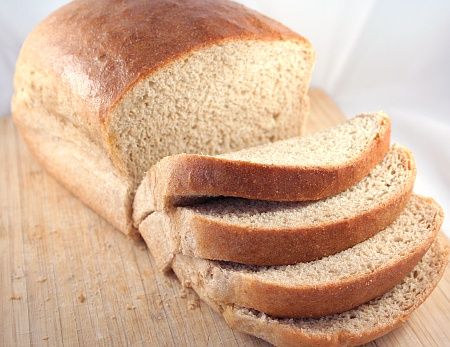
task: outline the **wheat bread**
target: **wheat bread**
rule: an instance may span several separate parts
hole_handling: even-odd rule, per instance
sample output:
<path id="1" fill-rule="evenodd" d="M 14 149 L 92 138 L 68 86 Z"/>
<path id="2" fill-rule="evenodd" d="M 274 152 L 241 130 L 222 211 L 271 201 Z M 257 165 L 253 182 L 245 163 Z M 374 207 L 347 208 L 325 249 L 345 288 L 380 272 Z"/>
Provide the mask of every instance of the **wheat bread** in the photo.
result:
<path id="1" fill-rule="evenodd" d="M 413 195 L 402 214 L 388 227 L 369 239 L 337 254 L 311 262 L 285 266 L 272 266 L 268 267 L 244 265 L 234 263 L 213 261 L 176 254 L 171 267 L 182 282 L 189 282 L 195 290 L 200 290 L 213 301 L 219 304 L 233 304 L 257 310 L 278 317 L 318 317 L 348 310 L 383 294 L 400 282 L 413 268 L 431 245 L 442 223 L 443 215 L 442 210 L 433 200 Z M 154 255 L 159 249 L 149 248 Z"/>
<path id="2" fill-rule="evenodd" d="M 347 346 L 355 346 L 367 343 L 386 334 L 402 325 L 421 304 L 426 300 L 438 283 L 448 265 L 448 241 L 444 236 L 440 235 L 415 268 L 402 281 L 391 290 L 378 298 L 351 310 L 338 314 L 317 318 L 292 319 L 292 318 L 278 319 L 257 311 L 230 305 L 215 308 L 221 312 L 230 327 L 239 331 L 259 337 L 277 346 L 282 347 L 314 346 L 318 347 Z"/>
<path id="3" fill-rule="evenodd" d="M 180 154 L 165 158 L 152 166 L 138 189 L 134 206 L 133 218 L 136 226 L 149 212 L 162 210 L 173 205 L 192 204 L 192 199 L 196 200 L 200 197 L 221 196 L 273 201 L 301 201 L 322 199 L 338 193 L 352 186 L 368 174 L 374 166 L 380 162 L 389 149 L 391 123 L 389 117 L 383 112 L 370 114 L 364 114 L 353 118 L 339 125 L 305 137 L 288 139 L 235 152 L 213 156 L 194 154 Z"/>
<path id="4" fill-rule="evenodd" d="M 257 265 L 279 265 L 310 261 L 339 252 L 369 238 L 392 223 L 404 208 L 413 188 L 416 171 L 413 156 L 408 150 L 395 144 L 381 163 L 376 166 L 367 177 L 346 191 L 327 199 L 313 202 L 269 202 L 230 198 L 218 198 L 191 207 L 179 207 L 161 212 L 154 212 L 141 223 L 139 229 L 147 243 L 165 244 L 156 259 L 159 268 L 168 269 L 175 253 L 179 253 L 195 257 Z M 164 235 L 160 241 L 160 233 Z"/>
<path id="5" fill-rule="evenodd" d="M 27 38 L 22 48 L 16 65 L 12 111 L 15 123 L 43 165 L 62 183 L 88 205 L 124 232 L 131 232 L 131 202 L 137 185 L 150 166 L 163 157 L 181 152 L 214 154 L 228 152 L 301 134 L 309 109 L 308 90 L 314 58 L 313 49 L 307 40 L 278 23 L 243 6 L 226 0 L 125 0 L 76 0 L 60 8 L 39 24 Z M 58 147 L 63 142 L 66 149 L 65 159 L 52 155 L 51 147 Z M 116 187 L 110 198 L 105 191 L 111 184 Z M 88 177 L 92 169 L 97 173 Z M 120 178 L 109 180 L 111 176 Z"/>

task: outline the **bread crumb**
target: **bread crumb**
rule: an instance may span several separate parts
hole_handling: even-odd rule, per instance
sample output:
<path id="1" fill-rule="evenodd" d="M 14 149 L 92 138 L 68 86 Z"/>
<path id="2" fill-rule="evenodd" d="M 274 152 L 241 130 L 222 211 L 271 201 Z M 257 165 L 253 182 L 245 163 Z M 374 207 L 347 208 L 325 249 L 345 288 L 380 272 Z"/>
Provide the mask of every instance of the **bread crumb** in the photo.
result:
<path id="1" fill-rule="evenodd" d="M 22 299 L 21 295 L 17 294 L 13 294 L 10 296 L 10 300 L 20 300 Z"/>
<path id="2" fill-rule="evenodd" d="M 20 279 L 24 276 L 19 275 L 15 275 L 14 278 L 16 279 Z"/>
<path id="3" fill-rule="evenodd" d="M 132 305 L 127 305 L 126 309 L 127 307 L 127 310 L 135 310 L 136 308 L 136 306 Z"/>
<path id="4" fill-rule="evenodd" d="M 41 339 L 43 340 L 49 340 L 49 338 L 50 337 L 46 336 Z"/>
<path id="5" fill-rule="evenodd" d="M 160 308 L 161 307 L 162 307 L 164 303 L 164 301 L 161 295 L 158 295 L 157 298 L 156 302 Z"/>
<path id="6" fill-rule="evenodd" d="M 194 310 L 200 307 L 200 300 L 197 298 L 191 298 L 193 299 L 189 299 L 188 304 L 188 309 L 190 310 Z"/>
<path id="7" fill-rule="evenodd" d="M 86 300 L 86 299 L 85 295 L 81 292 L 78 296 L 78 299 L 80 303 L 84 303 Z"/>
<path id="8" fill-rule="evenodd" d="M 50 297 L 48 297 L 44 300 L 47 302 L 50 301 Z"/>
<path id="9" fill-rule="evenodd" d="M 42 283 L 47 281 L 47 278 L 46 277 L 42 277 L 42 276 L 38 278 L 37 281 L 38 283 Z"/>
<path id="10" fill-rule="evenodd" d="M 111 318 L 111 319 L 116 320 L 117 320 L 117 318 L 114 314 Z"/>
<path id="11" fill-rule="evenodd" d="M 158 316 L 157 319 L 158 320 L 162 320 L 162 316 Z"/>
<path id="12" fill-rule="evenodd" d="M 187 293 L 188 294 L 186 289 L 184 288 L 182 288 L 180 292 L 180 293 L 179 297 L 184 299 L 185 298 L 187 297 Z"/>

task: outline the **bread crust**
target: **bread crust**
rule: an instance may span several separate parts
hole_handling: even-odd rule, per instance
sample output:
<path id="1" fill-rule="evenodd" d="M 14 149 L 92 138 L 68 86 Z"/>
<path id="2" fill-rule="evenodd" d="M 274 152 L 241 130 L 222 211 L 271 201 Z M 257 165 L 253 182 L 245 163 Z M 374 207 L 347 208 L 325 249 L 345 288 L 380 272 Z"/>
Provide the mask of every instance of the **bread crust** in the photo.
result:
<path id="1" fill-rule="evenodd" d="M 326 283 L 318 285 L 297 285 L 293 286 L 268 282 L 258 279 L 243 271 L 226 271 L 208 261 L 187 256 L 175 255 L 172 267 L 176 274 L 183 278 L 185 274 L 185 268 L 195 268 L 198 275 L 191 280 L 194 286 L 202 287 L 202 289 L 212 300 L 225 305 L 232 304 L 257 310 L 276 317 L 318 317 L 345 311 L 377 297 L 388 291 L 401 281 L 414 267 L 430 247 L 440 229 L 443 219 L 443 212 L 440 206 L 431 199 L 423 198 L 426 203 L 433 204 L 436 212 L 433 218 L 431 234 L 426 240 L 399 259 L 376 269 L 367 274 L 353 276 L 335 283 Z M 159 251 L 151 248 L 152 253 Z"/>
<path id="2" fill-rule="evenodd" d="M 361 155 L 350 162 L 327 168 L 308 167 L 262 164 L 194 154 L 180 154 L 164 158 L 150 169 L 137 192 L 137 196 L 151 193 L 147 199 L 146 206 L 135 204 L 135 210 L 140 211 L 164 210 L 174 205 L 180 205 L 188 203 L 193 198 L 209 196 L 218 196 L 237 197 L 257 200 L 280 201 L 306 201 L 322 199 L 339 193 L 354 185 L 367 175 L 383 158 L 389 149 L 390 143 L 391 123 L 387 116 L 380 119 L 380 129 L 377 135 Z M 135 224 L 138 224 L 144 212 L 135 216 Z"/>
<path id="3" fill-rule="evenodd" d="M 328 347 L 337 346 L 356 346 L 364 344 L 374 340 L 392 331 L 400 326 L 407 321 L 409 317 L 428 297 L 441 279 L 447 267 L 449 250 L 447 241 L 444 236 L 439 235 L 436 242 L 439 244 L 440 252 L 437 256 L 435 261 L 438 268 L 438 274 L 428 286 L 426 291 L 418 293 L 415 303 L 392 321 L 386 322 L 385 319 L 380 318 L 380 324 L 373 326 L 368 330 L 355 332 L 345 331 L 338 331 L 332 335 L 320 334 L 314 335 L 300 329 L 296 329 L 289 326 L 273 323 L 263 324 L 238 313 L 233 306 L 224 306 L 219 308 L 230 327 L 239 331 L 259 337 L 277 346 L 283 347 L 304 346 Z"/>
<path id="4" fill-rule="evenodd" d="M 25 41 L 21 51 L 16 70 L 18 75 L 24 70 L 44 71 L 52 85 L 57 85 L 71 103 L 69 112 L 62 115 L 78 126 L 108 151 L 118 168 L 123 168 L 123 164 L 114 153 L 115 137 L 109 130 L 110 114 L 128 91 L 138 82 L 164 66 L 197 50 L 233 40 L 254 40 L 263 41 L 290 40 L 302 43 L 313 59 L 312 47 L 306 39 L 277 22 L 243 6 L 227 0 L 142 0 L 132 1 L 110 0 L 76 0 L 58 9 L 37 26 Z M 53 108 L 59 108 L 58 104 L 48 104 L 48 111 L 58 114 Z"/>

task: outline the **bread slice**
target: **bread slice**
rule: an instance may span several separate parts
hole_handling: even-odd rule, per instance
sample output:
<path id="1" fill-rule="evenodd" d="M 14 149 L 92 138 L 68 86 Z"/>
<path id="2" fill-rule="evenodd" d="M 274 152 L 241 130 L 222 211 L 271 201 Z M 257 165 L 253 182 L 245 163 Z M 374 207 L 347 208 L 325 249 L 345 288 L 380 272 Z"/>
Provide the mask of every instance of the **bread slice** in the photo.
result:
<path id="1" fill-rule="evenodd" d="M 416 172 L 414 160 L 411 153 L 405 148 L 394 145 L 381 163 L 375 167 L 367 177 L 346 191 L 332 197 L 314 202 L 270 202 L 232 198 L 220 198 L 190 207 L 180 207 L 163 212 L 154 212 L 141 223 L 139 229 L 147 243 L 163 244 L 164 251 L 158 253 L 157 264 L 160 268 L 168 269 L 175 253 L 179 253 L 200 258 L 231 261 L 244 264 L 265 265 L 282 265 L 309 261 L 333 254 L 348 248 L 372 236 L 392 223 L 402 211 L 412 191 Z M 160 239 L 161 232 L 164 240 Z"/>
<path id="2" fill-rule="evenodd" d="M 385 113 L 378 113 L 361 115 L 335 127 L 301 138 L 293 138 L 222 155 L 213 156 L 181 154 L 165 158 L 151 168 L 138 189 L 134 206 L 134 219 L 137 224 L 151 211 L 163 209 L 168 206 L 185 204 L 193 198 L 208 196 L 222 196 L 274 201 L 301 201 L 322 199 L 338 193 L 352 186 L 368 174 L 374 166 L 380 162 L 389 149 L 391 121 Z"/>
<path id="3" fill-rule="evenodd" d="M 403 324 L 410 316 L 426 299 L 437 285 L 448 264 L 448 251 L 447 240 L 441 234 L 416 267 L 402 281 L 391 290 L 380 297 L 349 311 L 316 319 L 307 318 L 301 319 L 278 319 L 254 310 L 228 305 L 219 308 L 230 327 L 239 331 L 253 335 L 268 341 L 277 346 L 283 347 L 314 346 L 318 347 L 343 346 L 355 346 L 367 343 L 388 333 Z"/>
<path id="4" fill-rule="evenodd" d="M 35 28 L 25 41 L 16 64 L 12 110 L 14 120 L 22 133 L 26 133 L 26 141 L 48 171 L 89 206 L 125 233 L 131 232 L 131 202 L 138 184 L 149 167 L 165 156 L 184 152 L 214 154 L 229 152 L 273 141 L 301 135 L 309 110 L 308 90 L 314 61 L 314 50 L 307 40 L 277 22 L 243 6 L 227 0 L 160 0 L 144 1 L 79 0 L 70 2 L 53 13 Z M 54 156 L 51 149 L 62 145 L 66 148 L 64 155 L 62 149 Z"/>
<path id="5" fill-rule="evenodd" d="M 285 266 L 262 267 L 241 265 L 233 263 L 212 261 L 181 255 L 175 257 L 172 266 L 175 273 L 182 281 L 190 283 L 195 290 L 204 292 L 211 300 L 220 304 L 233 304 L 254 309 L 277 317 L 317 317 L 349 310 L 388 291 L 401 281 L 413 268 L 431 245 L 442 223 L 443 213 L 441 209 L 433 200 L 413 195 L 405 210 L 393 224 L 369 239 L 337 254 L 311 262 Z M 154 255 L 159 249 L 150 249 Z"/>

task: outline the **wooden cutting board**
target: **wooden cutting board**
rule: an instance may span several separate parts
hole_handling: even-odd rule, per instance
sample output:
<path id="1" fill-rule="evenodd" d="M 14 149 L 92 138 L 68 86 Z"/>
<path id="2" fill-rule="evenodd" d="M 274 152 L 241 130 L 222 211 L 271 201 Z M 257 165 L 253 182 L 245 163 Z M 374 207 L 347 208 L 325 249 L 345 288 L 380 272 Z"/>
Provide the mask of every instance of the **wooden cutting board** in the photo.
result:
<path id="1" fill-rule="evenodd" d="M 230 330 L 220 316 L 198 301 L 193 293 L 183 293 L 175 277 L 165 277 L 156 271 L 152 259 L 143 242 L 130 240 L 114 229 L 64 189 L 35 162 L 19 137 L 9 117 L 0 121 L 0 302 L 0 346 L 63 346 L 122 346 L 269 346 L 264 341 Z M 427 301 L 403 327 L 371 344 L 373 346 L 450 346 L 450 271 L 447 271 L 438 287 Z M 335 104 L 321 90 L 313 90 L 312 95 L 312 113 L 307 131 L 314 131 L 340 122 L 344 117 Z"/>

